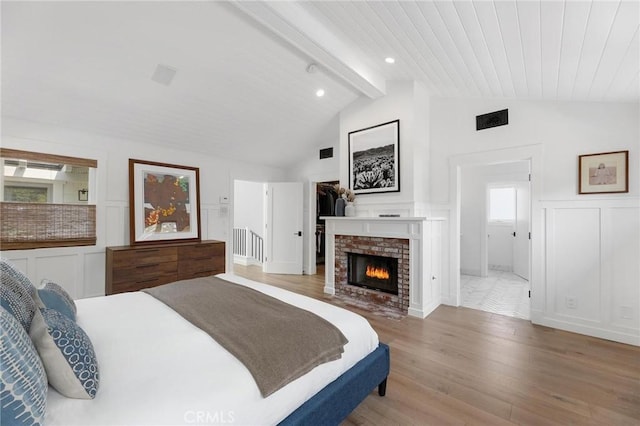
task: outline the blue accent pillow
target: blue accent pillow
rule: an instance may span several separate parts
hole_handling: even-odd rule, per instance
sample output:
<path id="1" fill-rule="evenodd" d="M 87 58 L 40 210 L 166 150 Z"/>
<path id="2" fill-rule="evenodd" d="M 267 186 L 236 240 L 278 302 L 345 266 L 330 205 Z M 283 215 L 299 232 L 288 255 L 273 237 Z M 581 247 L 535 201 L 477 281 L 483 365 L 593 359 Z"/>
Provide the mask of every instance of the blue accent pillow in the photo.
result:
<path id="1" fill-rule="evenodd" d="M 3 257 L 0 257 L 0 275 L 4 278 L 5 277 L 10 277 L 17 281 L 27 292 L 31 297 L 35 297 L 36 289 L 27 276 L 23 273 L 9 260 Z"/>
<path id="2" fill-rule="evenodd" d="M 99 383 L 99 373 L 97 360 L 92 343 L 87 335 L 78 324 L 54 309 L 41 308 L 35 313 L 31 328 L 30 335 L 41 358 L 48 377 L 49 384 L 59 392 L 67 397 L 83 399 L 93 399 L 98 389 Z"/>
<path id="3" fill-rule="evenodd" d="M 42 282 L 44 283 L 44 287 L 37 290 L 37 294 L 40 300 L 39 307 L 44 307 L 58 311 L 74 321 L 76 320 L 77 309 L 74 301 L 64 289 L 56 283 L 45 279 Z"/>
<path id="4" fill-rule="evenodd" d="M 0 307 L 0 418 L 5 426 L 22 425 L 34 425 L 43 423 L 46 409 L 46 399 L 48 387 L 46 374 L 41 361 L 29 336 L 20 323 L 6 310 Z"/>
<path id="5" fill-rule="evenodd" d="M 3 273 L 0 277 L 0 305 L 17 319 L 27 333 L 28 333 L 34 314 L 37 309 L 37 304 L 27 288 L 13 275 Z"/>

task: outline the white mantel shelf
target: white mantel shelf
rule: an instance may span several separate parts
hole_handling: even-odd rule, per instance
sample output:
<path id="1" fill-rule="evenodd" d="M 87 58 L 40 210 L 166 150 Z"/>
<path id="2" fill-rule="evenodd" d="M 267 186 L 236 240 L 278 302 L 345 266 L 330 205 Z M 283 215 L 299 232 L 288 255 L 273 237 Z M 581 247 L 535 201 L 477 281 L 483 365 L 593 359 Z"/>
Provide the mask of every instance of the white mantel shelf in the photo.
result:
<path id="1" fill-rule="evenodd" d="M 420 221 L 428 219 L 425 217 L 412 217 L 390 216 L 381 217 L 379 216 L 375 217 L 353 216 L 348 217 L 346 216 L 324 216 L 320 219 L 331 220 L 366 220 L 364 221 L 373 220 L 377 220 L 386 221 L 391 220 L 393 221 L 404 220 Z"/>
<path id="2" fill-rule="evenodd" d="M 373 217 L 366 217 L 354 216 L 348 217 L 344 216 L 321 216 L 320 219 L 327 220 L 350 221 L 415 221 L 438 220 L 445 220 L 445 218 L 437 217 Z"/>
<path id="3" fill-rule="evenodd" d="M 440 295 L 439 268 L 437 273 L 433 273 L 432 254 L 434 247 L 439 247 L 439 243 L 433 244 L 434 237 L 440 238 L 440 223 L 445 218 L 409 217 L 346 217 L 324 216 L 326 238 L 325 253 L 326 265 L 335 265 L 335 235 L 345 235 L 390 238 L 399 238 L 409 240 L 410 257 L 409 261 L 410 287 L 409 292 L 410 302 L 408 315 L 424 318 L 440 304 Z M 335 271 L 333 267 L 326 267 L 324 293 L 335 294 Z"/>

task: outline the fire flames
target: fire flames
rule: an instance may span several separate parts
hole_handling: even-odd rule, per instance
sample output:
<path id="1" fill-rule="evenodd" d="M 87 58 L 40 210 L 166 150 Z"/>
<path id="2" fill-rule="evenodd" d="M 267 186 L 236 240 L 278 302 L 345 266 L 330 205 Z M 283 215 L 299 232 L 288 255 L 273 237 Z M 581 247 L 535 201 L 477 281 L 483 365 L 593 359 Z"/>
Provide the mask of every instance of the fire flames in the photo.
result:
<path id="1" fill-rule="evenodd" d="M 384 268 L 379 268 L 368 265 L 366 271 L 366 276 L 371 278 L 384 279 L 389 279 L 390 277 L 388 270 Z"/>

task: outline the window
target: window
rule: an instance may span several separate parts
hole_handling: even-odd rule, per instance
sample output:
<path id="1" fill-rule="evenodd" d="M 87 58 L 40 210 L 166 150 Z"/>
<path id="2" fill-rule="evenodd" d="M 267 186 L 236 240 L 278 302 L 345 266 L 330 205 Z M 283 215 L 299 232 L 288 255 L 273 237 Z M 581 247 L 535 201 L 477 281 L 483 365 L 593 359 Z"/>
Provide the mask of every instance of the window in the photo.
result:
<path id="1" fill-rule="evenodd" d="M 96 245 L 96 207 L 90 194 L 95 194 L 95 172 L 98 161 L 87 159 L 0 148 L 0 168 L 2 183 L 0 206 L 0 249 L 7 250 L 92 245 Z"/>
<path id="2" fill-rule="evenodd" d="M 489 221 L 515 221 L 516 217 L 516 192 L 514 187 L 500 187 L 498 188 L 489 188 Z"/>
<path id="3" fill-rule="evenodd" d="M 48 199 L 49 191 L 47 187 L 29 186 L 16 186 L 5 184 L 4 189 L 4 201 L 35 203 L 47 203 Z"/>

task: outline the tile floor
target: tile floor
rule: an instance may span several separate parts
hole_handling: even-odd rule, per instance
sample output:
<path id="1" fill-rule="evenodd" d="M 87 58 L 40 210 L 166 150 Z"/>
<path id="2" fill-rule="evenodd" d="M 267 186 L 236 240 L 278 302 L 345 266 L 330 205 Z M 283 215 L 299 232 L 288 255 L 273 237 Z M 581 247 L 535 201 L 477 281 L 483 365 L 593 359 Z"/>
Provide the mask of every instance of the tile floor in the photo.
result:
<path id="1" fill-rule="evenodd" d="M 489 270 L 488 277 L 481 277 L 466 275 L 461 275 L 460 279 L 462 306 L 508 316 L 525 319 L 530 319 L 530 301 L 528 294 L 530 287 L 528 281 L 510 272 Z"/>

